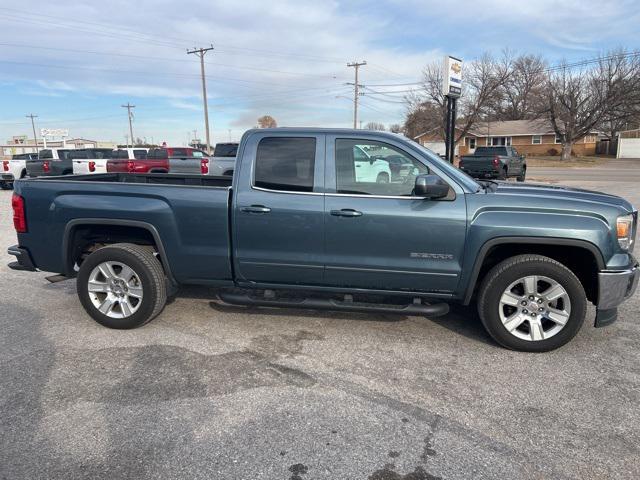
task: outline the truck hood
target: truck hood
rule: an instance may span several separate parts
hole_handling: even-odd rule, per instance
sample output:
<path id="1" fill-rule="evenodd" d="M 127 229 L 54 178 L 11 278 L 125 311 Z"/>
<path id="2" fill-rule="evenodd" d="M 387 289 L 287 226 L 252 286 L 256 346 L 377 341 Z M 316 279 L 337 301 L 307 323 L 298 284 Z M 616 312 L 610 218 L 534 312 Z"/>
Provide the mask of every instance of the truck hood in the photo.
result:
<path id="1" fill-rule="evenodd" d="M 539 198 L 544 197 L 550 200 L 554 199 L 561 202 L 567 200 L 590 202 L 608 205 L 620 208 L 629 212 L 633 212 L 635 210 L 632 204 L 626 200 L 618 196 L 585 189 L 555 185 L 528 183 L 494 182 L 498 187 L 486 189 L 488 194 L 505 195 L 517 195 L 530 196 L 533 198 Z"/>

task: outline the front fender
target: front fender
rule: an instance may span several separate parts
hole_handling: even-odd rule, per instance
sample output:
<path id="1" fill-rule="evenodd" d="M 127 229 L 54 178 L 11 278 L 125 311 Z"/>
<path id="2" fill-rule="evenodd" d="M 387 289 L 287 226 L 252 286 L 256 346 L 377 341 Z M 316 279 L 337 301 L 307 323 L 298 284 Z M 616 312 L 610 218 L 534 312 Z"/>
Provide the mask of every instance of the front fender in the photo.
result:
<path id="1" fill-rule="evenodd" d="M 599 269 L 604 269 L 606 264 L 605 259 L 613 256 L 613 249 L 610 240 L 610 229 L 606 219 L 597 215 L 562 212 L 538 212 L 522 209 L 510 211 L 486 210 L 476 215 L 469 224 L 468 234 L 465 252 L 465 258 L 470 266 L 464 269 L 460 282 L 460 289 L 465 303 L 469 303 L 476 284 L 481 267 L 488 252 L 495 246 L 505 244 L 522 244 L 576 246 L 590 251 L 596 260 Z"/>

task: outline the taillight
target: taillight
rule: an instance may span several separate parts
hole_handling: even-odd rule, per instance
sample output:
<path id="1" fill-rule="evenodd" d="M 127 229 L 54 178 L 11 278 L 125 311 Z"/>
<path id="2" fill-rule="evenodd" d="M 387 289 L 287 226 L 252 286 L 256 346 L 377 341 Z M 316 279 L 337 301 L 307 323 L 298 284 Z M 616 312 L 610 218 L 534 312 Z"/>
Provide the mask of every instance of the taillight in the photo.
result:
<path id="1" fill-rule="evenodd" d="M 13 220 L 15 229 L 17 233 L 27 233 L 27 225 L 26 221 L 24 199 L 18 194 L 14 193 L 12 197 Z"/>
<path id="2" fill-rule="evenodd" d="M 50 166 L 49 161 L 43 161 L 43 165 L 42 165 L 44 174 L 45 173 L 49 173 L 50 171 Z"/>
<path id="3" fill-rule="evenodd" d="M 210 160 L 202 158 L 200 162 L 201 172 L 203 174 L 208 174 L 209 172 L 209 167 L 208 165 L 209 161 Z"/>
<path id="4" fill-rule="evenodd" d="M 497 168 L 499 166 L 500 162 L 500 160 L 498 156 L 497 156 L 493 158 L 493 166 Z"/>
<path id="5" fill-rule="evenodd" d="M 95 162 L 94 161 L 90 161 L 88 164 L 88 168 L 90 172 L 95 172 L 96 166 Z"/>
<path id="6" fill-rule="evenodd" d="M 4 171 L 8 171 L 9 169 L 9 161 L 3 161 L 3 169 Z"/>
<path id="7" fill-rule="evenodd" d="M 126 167 L 128 172 L 130 172 L 130 173 L 135 171 L 135 165 L 134 161 L 128 159 Z"/>

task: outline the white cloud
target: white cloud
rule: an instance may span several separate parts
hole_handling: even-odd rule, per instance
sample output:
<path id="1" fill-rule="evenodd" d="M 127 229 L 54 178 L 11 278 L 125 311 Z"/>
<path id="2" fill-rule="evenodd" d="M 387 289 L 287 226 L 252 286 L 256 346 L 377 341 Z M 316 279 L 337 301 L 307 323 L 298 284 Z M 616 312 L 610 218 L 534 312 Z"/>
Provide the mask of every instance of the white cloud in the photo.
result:
<path id="1" fill-rule="evenodd" d="M 215 50 L 205 55 L 212 123 L 224 131 L 228 125 L 236 129 L 252 126 L 258 116 L 269 112 L 283 125 L 317 124 L 350 126 L 351 104 L 336 95 L 351 95 L 344 82 L 353 81 L 353 69 L 346 68 L 346 61 L 367 59 L 368 65 L 360 70 L 362 83 L 400 83 L 418 80 L 423 65 L 445 52 L 462 50 L 471 56 L 486 48 L 497 49 L 537 39 L 526 46 L 568 53 L 572 49 L 602 48 L 598 39 L 629 30 L 638 20 L 637 10 L 629 0 L 614 0 L 605 6 L 594 0 L 530 0 L 518 3 L 507 0 L 458 0 L 453 7 L 450 3 L 432 0 L 340 1 L 284 0 L 271 1 L 255 0 L 186 0 L 179 2 L 108 0 L 97 2 L 23 0 L 16 11 L 1 10 L 0 28 L 12 44 L 32 45 L 39 48 L 0 47 L 0 59 L 15 63 L 0 65 L 0 80 L 18 84 L 29 95 L 63 96 L 70 101 L 65 111 L 72 118 L 77 107 L 84 111 L 74 116 L 83 118 L 101 97 L 110 100 L 117 109 L 120 101 L 135 100 L 140 113 L 161 121 L 183 122 L 185 131 L 201 123 L 199 62 L 195 55 L 186 55 L 186 48 L 214 44 Z M 364 121 L 398 122 L 402 118 L 403 106 L 365 98 L 361 116 Z M 21 117 L 23 111 L 6 111 L 6 116 Z"/>

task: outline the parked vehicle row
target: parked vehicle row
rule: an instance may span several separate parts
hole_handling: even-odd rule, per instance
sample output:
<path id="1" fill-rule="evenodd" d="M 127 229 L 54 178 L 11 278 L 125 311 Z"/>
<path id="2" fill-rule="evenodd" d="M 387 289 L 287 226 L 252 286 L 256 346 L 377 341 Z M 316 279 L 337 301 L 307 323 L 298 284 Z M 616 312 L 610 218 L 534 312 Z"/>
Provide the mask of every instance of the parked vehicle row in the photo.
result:
<path id="1" fill-rule="evenodd" d="M 234 172 L 238 143 L 217 143 L 213 156 L 208 156 L 204 151 L 188 147 L 178 147 L 146 148 L 141 147 L 112 149 L 106 148 L 96 148 L 74 149 L 61 148 L 43 149 L 39 153 L 17 154 L 10 160 L 4 160 L 0 165 L 0 186 L 4 189 L 12 189 L 14 180 L 29 177 L 70 175 L 82 175 L 106 173 L 167 173 L 220 176 L 231 176 Z"/>

